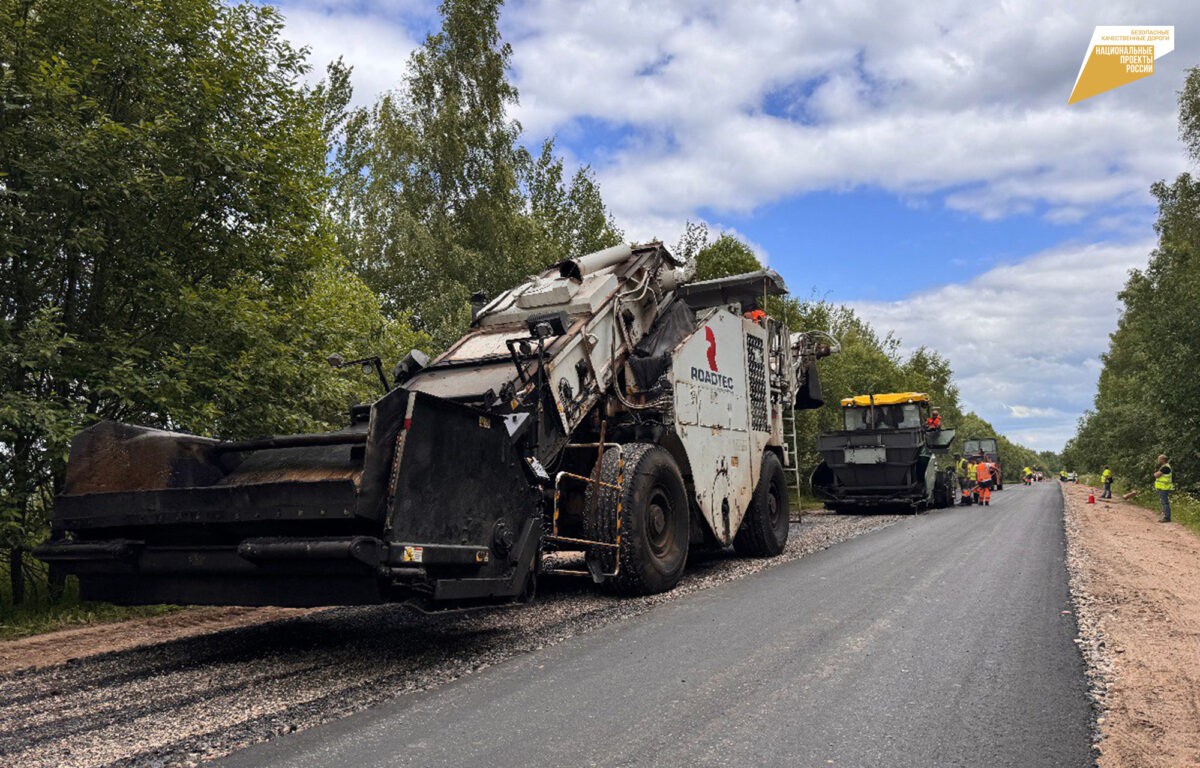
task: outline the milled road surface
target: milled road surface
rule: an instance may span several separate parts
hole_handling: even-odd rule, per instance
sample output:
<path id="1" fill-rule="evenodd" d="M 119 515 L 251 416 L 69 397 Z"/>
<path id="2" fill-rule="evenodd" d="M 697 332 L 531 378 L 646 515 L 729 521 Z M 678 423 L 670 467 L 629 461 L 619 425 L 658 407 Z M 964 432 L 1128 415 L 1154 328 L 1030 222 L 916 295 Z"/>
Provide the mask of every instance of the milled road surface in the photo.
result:
<path id="1" fill-rule="evenodd" d="M 785 554 L 766 560 L 738 558 L 731 552 L 697 553 L 679 586 L 672 592 L 640 598 L 609 597 L 579 579 L 544 579 L 538 600 L 531 606 L 426 616 L 389 605 L 302 611 L 290 618 L 180 637 L 178 626 L 142 625 L 139 646 L 113 651 L 113 643 L 94 643 L 94 633 L 60 632 L 0 645 L 0 655 L 18 669 L 0 676 L 0 765 L 27 768 L 96 768 L 100 766 L 183 766 L 218 757 L 271 737 L 303 729 L 486 670 L 514 656 L 533 653 L 604 626 L 627 620 L 690 594 L 769 569 L 903 519 L 895 516 L 863 517 L 812 514 L 793 526 Z M 106 625 L 115 639 L 127 634 L 128 626 Z M 197 616 L 203 610 L 179 612 L 163 618 Z"/>
<path id="2" fill-rule="evenodd" d="M 881 766 L 1092 766 L 1091 714 L 1067 586 L 1061 499 L 1057 488 L 1046 483 L 1032 487 L 1012 486 L 997 494 L 991 507 L 956 508 L 916 517 L 790 563 L 659 606 L 626 622 L 613 624 L 428 691 L 407 695 L 352 716 L 247 749 L 226 759 L 228 766 L 700 765 Z"/>

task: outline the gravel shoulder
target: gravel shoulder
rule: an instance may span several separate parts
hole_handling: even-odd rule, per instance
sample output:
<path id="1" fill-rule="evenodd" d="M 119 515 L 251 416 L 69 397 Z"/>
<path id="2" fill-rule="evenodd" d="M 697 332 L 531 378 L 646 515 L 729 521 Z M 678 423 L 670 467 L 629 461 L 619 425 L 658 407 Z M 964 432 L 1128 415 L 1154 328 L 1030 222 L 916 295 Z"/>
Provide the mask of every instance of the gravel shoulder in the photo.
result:
<path id="1" fill-rule="evenodd" d="M 550 582 L 534 606 L 425 617 L 394 605 L 261 614 L 284 609 L 204 609 L 138 622 L 136 627 L 109 625 L 44 635 L 3 657 L 11 671 L 0 675 L 0 762 L 25 766 L 190 765 L 266 739 L 340 717 L 406 693 L 430 689 L 523 653 L 533 652 L 604 625 L 644 613 L 659 604 L 787 562 L 861 534 L 896 523 L 898 517 L 841 517 L 816 513 L 793 525 L 785 555 L 771 560 L 745 560 L 724 552 L 695 559 L 679 588 L 670 593 L 635 599 L 608 598 L 575 579 Z M 179 626 L 189 616 L 199 619 L 193 627 Z M 30 655 L 46 657 L 30 665 Z"/>
<path id="2" fill-rule="evenodd" d="M 1158 523 L 1153 512 L 1118 500 L 1086 504 L 1091 488 L 1066 484 L 1064 494 L 1069 565 L 1080 630 L 1079 644 L 1089 668 L 1092 696 L 1096 705 L 1101 768 L 1200 765 L 1200 538 L 1180 525 Z"/>
<path id="3" fill-rule="evenodd" d="M 114 622 L 108 622 L 44 633 L 14 640 L 0 642 L 0 675 L 24 669 L 49 667 L 74 661 L 83 658 L 191 637 L 300 616 L 320 609 L 221 607 L 194 607 L 163 616 Z"/>

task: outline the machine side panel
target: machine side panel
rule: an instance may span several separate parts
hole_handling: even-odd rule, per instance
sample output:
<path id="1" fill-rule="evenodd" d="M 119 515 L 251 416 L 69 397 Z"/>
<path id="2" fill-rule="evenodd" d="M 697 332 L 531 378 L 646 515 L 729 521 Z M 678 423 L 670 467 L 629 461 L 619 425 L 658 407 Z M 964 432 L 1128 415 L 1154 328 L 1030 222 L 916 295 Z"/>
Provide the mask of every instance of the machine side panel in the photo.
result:
<path id="1" fill-rule="evenodd" d="M 731 543 L 753 493 L 757 462 L 751 460 L 750 431 L 743 320 L 725 310 L 717 310 L 679 347 L 674 359 L 672 377 L 674 384 L 678 432 L 691 464 L 697 504 L 715 536 L 724 544 Z"/>
<path id="2" fill-rule="evenodd" d="M 616 333 L 614 307 L 611 302 L 586 322 L 580 330 L 570 336 L 547 364 L 547 378 L 564 430 L 569 434 L 595 404 L 611 382 L 613 374 L 613 353 Z"/>
<path id="3" fill-rule="evenodd" d="M 525 478 L 520 455 L 512 445 L 500 419 L 489 414 L 423 394 L 412 394 L 416 405 L 408 411 L 403 447 L 394 458 L 388 526 L 390 541 L 401 543 L 489 547 L 495 538 L 497 525 L 502 522 L 509 532 L 520 531 L 528 517 L 538 513 L 538 495 Z"/>

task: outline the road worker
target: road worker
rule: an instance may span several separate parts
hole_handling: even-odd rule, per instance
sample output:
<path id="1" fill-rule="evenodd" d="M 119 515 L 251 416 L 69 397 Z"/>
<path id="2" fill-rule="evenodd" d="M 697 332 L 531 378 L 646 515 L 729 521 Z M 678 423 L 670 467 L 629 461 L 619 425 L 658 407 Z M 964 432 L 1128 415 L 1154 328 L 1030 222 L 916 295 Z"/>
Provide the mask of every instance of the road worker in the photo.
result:
<path id="1" fill-rule="evenodd" d="M 1026 466 L 1023 470 L 1022 474 L 1023 484 L 1028 485 L 1032 485 L 1033 471 L 1030 467 Z"/>
<path id="2" fill-rule="evenodd" d="M 1157 470 L 1153 473 L 1154 485 L 1159 497 L 1162 511 L 1160 522 L 1171 523 L 1170 493 L 1174 490 L 1173 473 L 1165 455 L 1158 455 L 1157 460 Z"/>
<path id="3" fill-rule="evenodd" d="M 1103 486 L 1103 490 L 1101 498 L 1106 499 L 1112 499 L 1112 490 L 1113 474 L 1110 468 L 1106 465 L 1101 474 L 1101 478 Z"/>
<path id="4" fill-rule="evenodd" d="M 961 497 L 960 502 L 963 506 L 971 503 L 971 487 L 973 486 L 972 475 L 970 469 L 970 461 L 959 454 L 955 454 L 955 469 L 958 476 Z"/>
<path id="5" fill-rule="evenodd" d="M 931 414 L 931 415 L 926 421 L 926 429 L 930 431 L 939 430 L 941 429 L 942 419 L 938 410 L 934 409 Z"/>
<path id="6" fill-rule="evenodd" d="M 976 501 L 975 462 L 973 458 L 966 457 L 965 476 L 962 483 L 962 487 L 964 495 L 964 504 L 969 504 Z"/>
<path id="7" fill-rule="evenodd" d="M 979 501 L 985 506 L 989 506 L 995 470 L 993 465 L 981 460 L 976 466 L 976 480 L 979 491 Z"/>
<path id="8" fill-rule="evenodd" d="M 1068 473 L 1065 469 L 1061 469 L 1059 474 L 1060 482 L 1066 483 L 1068 480 Z"/>

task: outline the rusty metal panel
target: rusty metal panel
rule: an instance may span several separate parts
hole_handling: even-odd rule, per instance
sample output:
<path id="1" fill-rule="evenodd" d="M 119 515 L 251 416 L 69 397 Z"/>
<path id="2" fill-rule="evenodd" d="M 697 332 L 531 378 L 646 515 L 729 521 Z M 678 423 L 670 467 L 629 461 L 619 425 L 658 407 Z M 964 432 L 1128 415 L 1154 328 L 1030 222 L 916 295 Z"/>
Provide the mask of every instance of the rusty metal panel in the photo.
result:
<path id="1" fill-rule="evenodd" d="M 225 473 L 214 463 L 217 440 L 150 428 L 105 421 L 94 425 L 78 434 L 72 441 L 65 481 L 64 492 L 70 494 L 88 494 L 209 485 L 221 479 Z"/>
<path id="2" fill-rule="evenodd" d="M 357 487 L 361 476 L 362 464 L 361 459 L 354 459 L 354 446 L 323 446 L 319 447 L 263 450 L 250 454 L 235 470 L 213 485 L 222 486 L 234 486 L 288 482 L 307 483 L 327 481 L 349 481 Z"/>

